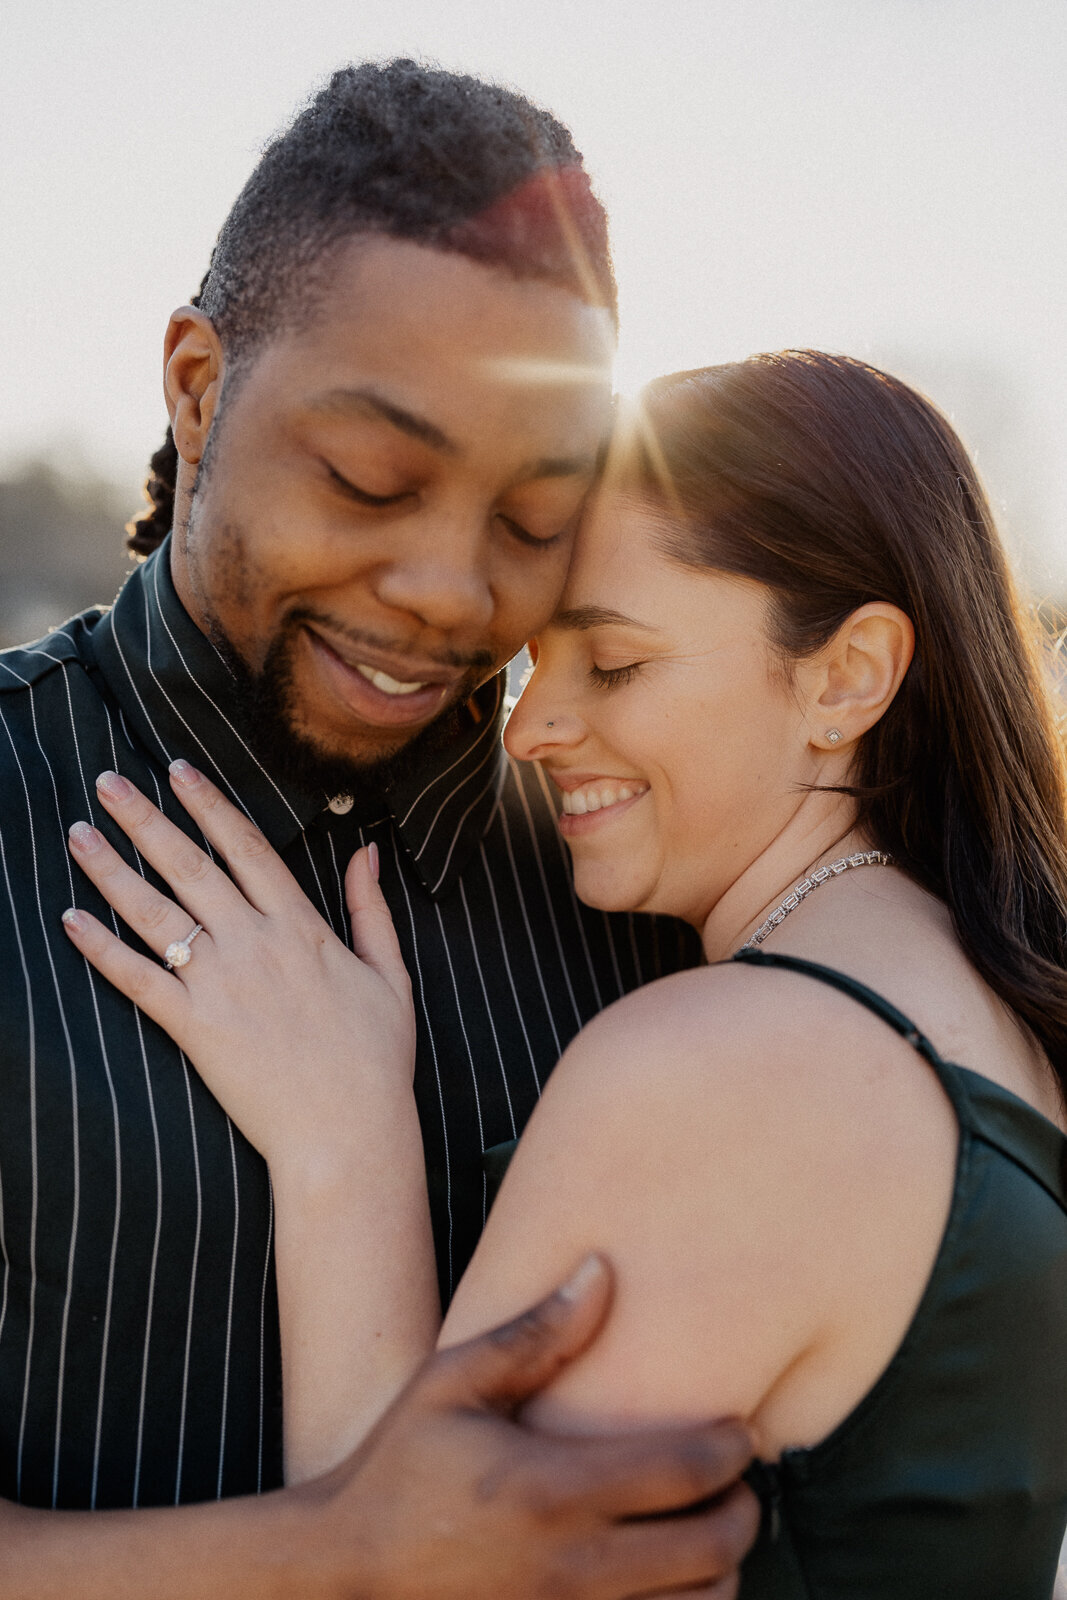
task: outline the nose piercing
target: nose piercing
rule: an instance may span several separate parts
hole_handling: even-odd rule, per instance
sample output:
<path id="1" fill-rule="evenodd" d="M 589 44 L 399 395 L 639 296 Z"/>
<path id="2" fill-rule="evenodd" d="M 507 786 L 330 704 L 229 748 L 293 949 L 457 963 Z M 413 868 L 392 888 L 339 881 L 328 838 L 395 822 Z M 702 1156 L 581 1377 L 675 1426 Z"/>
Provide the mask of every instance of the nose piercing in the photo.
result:
<path id="1" fill-rule="evenodd" d="M 554 721 L 547 721 L 546 726 L 550 728 L 554 727 Z"/>
<path id="2" fill-rule="evenodd" d="M 840 730 L 836 728 L 830 728 L 826 734 L 826 738 L 831 745 L 836 745 L 840 740 L 842 736 Z"/>

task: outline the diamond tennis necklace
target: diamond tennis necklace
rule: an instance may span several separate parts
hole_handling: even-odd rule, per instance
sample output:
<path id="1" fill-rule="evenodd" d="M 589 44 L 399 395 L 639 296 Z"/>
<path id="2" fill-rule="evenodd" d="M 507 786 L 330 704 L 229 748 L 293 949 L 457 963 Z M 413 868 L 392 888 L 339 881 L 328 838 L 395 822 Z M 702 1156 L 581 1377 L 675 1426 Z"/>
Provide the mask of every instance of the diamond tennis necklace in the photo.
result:
<path id="1" fill-rule="evenodd" d="M 791 892 L 750 937 L 740 949 L 745 951 L 757 948 L 767 937 L 806 897 L 825 882 L 854 868 L 873 865 L 888 866 L 892 864 L 892 856 L 877 850 L 854 853 L 817 869 L 797 883 Z"/>

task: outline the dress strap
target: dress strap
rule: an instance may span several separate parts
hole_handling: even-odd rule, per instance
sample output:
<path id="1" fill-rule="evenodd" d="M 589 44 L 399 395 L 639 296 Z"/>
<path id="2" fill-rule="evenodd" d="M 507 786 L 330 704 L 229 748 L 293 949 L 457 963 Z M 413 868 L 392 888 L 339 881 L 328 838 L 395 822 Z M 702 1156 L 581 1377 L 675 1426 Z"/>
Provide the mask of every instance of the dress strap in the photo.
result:
<path id="1" fill-rule="evenodd" d="M 806 974 L 846 994 L 880 1017 L 933 1066 L 947 1065 L 929 1040 L 906 1015 L 875 991 L 850 976 L 832 968 L 800 958 L 787 955 L 744 950 L 731 958 L 736 962 L 784 969 Z"/>
<path id="2" fill-rule="evenodd" d="M 961 1071 L 956 1064 L 945 1059 L 911 1019 L 876 991 L 837 969 L 797 957 L 754 950 L 741 950 L 732 957 L 732 961 L 749 965 L 786 970 L 809 976 L 850 997 L 883 1020 L 923 1057 L 935 1070 L 958 1115 L 969 1121 L 972 1108 Z"/>

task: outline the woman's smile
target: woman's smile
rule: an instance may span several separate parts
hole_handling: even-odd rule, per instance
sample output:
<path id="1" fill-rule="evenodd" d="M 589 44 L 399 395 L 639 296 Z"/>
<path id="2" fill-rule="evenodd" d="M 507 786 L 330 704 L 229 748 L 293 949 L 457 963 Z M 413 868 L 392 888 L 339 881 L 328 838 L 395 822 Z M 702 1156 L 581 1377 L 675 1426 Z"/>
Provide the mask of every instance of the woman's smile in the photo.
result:
<path id="1" fill-rule="evenodd" d="M 585 833 L 611 822 L 627 812 L 649 792 L 650 784 L 642 779 L 583 775 L 549 768 L 547 773 L 562 793 L 562 813 L 559 823 L 561 833 L 567 838 L 581 837 Z"/>

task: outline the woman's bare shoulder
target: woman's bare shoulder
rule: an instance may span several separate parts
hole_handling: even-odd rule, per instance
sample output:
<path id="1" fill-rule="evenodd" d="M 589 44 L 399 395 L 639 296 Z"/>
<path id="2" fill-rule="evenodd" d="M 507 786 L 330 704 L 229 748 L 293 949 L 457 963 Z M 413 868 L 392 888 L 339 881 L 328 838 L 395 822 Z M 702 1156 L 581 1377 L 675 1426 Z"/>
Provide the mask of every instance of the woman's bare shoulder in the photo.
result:
<path id="1" fill-rule="evenodd" d="M 764 1118 L 767 1094 L 784 1094 L 816 1107 L 811 1097 L 820 1082 L 855 1077 L 857 1055 L 870 1056 L 872 1043 L 893 1045 L 892 1035 L 852 1001 L 803 976 L 726 962 L 662 978 L 624 997 L 596 1017 L 571 1043 L 545 1093 L 543 1115 L 556 1115 L 552 1103 L 576 1095 L 607 1095 L 620 1114 L 632 1109 L 637 1115 L 648 1096 L 688 1117 L 695 1102 L 724 1111 L 730 1105 L 764 1137 L 773 1138 L 777 1129 Z"/>

